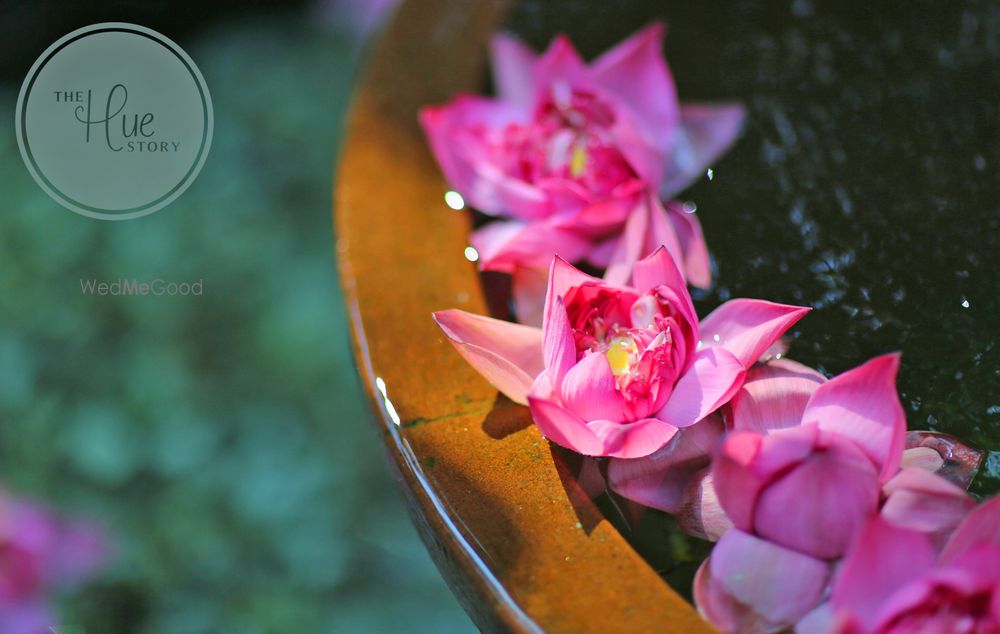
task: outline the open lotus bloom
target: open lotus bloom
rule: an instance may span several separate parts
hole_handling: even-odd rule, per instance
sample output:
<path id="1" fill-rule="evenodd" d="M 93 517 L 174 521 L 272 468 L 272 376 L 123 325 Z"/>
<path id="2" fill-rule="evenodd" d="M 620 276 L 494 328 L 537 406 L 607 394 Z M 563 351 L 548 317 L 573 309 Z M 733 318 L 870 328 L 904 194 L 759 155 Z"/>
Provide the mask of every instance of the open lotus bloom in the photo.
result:
<path id="1" fill-rule="evenodd" d="M 870 521 L 843 561 L 834 583 L 828 607 L 811 632 L 833 631 L 842 634 L 962 633 L 977 634 L 1000 632 L 1000 498 L 992 498 L 969 513 L 955 531 L 940 554 L 925 534 L 899 527 L 880 519 Z"/>
<path id="2" fill-rule="evenodd" d="M 724 303 L 700 324 L 684 281 L 671 256 L 662 248 L 635 264 L 629 286 L 615 286 L 585 274 L 559 258 L 554 259 L 549 276 L 543 328 L 537 329 L 451 310 L 436 313 L 434 318 L 459 352 L 494 385 L 516 402 L 529 404 L 536 424 L 549 440 L 584 455 L 636 458 L 648 455 L 667 445 L 680 429 L 690 427 L 721 407 L 741 385 L 747 369 L 784 333 L 810 309 L 742 298 Z"/>
<path id="3" fill-rule="evenodd" d="M 587 65 L 565 37 L 557 37 L 541 56 L 508 35 L 493 37 L 491 55 L 497 98 L 462 95 L 445 105 L 425 108 L 419 115 L 432 149 L 451 186 L 479 211 L 506 219 L 477 230 L 470 240 L 479 253 L 480 268 L 514 274 L 516 302 L 543 288 L 530 280 L 543 274 L 555 253 L 572 262 L 589 259 L 597 266 L 619 265 L 629 271 L 633 262 L 664 243 L 695 285 L 706 286 L 711 281 L 708 255 L 697 219 L 674 203 L 660 203 L 689 185 L 732 144 L 740 131 L 744 110 L 735 104 L 681 106 L 662 52 L 663 24 L 655 24 L 642 30 Z M 627 241 L 623 234 L 626 223 L 630 227 Z"/>
<path id="4" fill-rule="evenodd" d="M 40 505 L 0 493 L 0 549 L 3 564 L 0 568 L 0 634 L 33 634 L 46 631 L 57 622 L 46 602 L 53 591 L 78 584 L 98 570 L 108 557 L 108 545 L 102 532 L 94 526 L 80 521 L 62 521 Z"/>

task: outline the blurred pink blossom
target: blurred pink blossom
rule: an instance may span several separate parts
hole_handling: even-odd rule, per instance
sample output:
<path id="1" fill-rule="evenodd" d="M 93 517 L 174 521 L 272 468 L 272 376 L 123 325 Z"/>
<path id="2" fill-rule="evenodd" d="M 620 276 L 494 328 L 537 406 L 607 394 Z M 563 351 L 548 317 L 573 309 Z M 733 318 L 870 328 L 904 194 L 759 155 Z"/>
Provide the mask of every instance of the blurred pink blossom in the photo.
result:
<path id="1" fill-rule="evenodd" d="M 567 38 L 559 36 L 540 57 L 512 36 L 496 35 L 492 42 L 492 59 L 497 99 L 463 95 L 445 105 L 425 108 L 420 117 L 433 151 L 452 187 L 480 212 L 506 219 L 476 230 L 471 240 L 480 257 L 480 268 L 512 273 L 520 321 L 537 324 L 541 300 L 530 301 L 545 288 L 532 280 L 543 275 L 554 254 L 572 262 L 587 260 L 599 267 L 608 268 L 613 283 L 624 283 L 633 263 L 664 244 L 692 284 L 707 287 L 711 276 L 708 254 L 697 218 L 677 202 L 660 203 L 689 185 L 737 138 L 744 110 L 736 104 L 681 106 L 662 52 L 663 24 L 652 24 L 586 65 Z"/>
<path id="2" fill-rule="evenodd" d="M 0 492 L 0 634 L 37 634 L 55 624 L 48 605 L 51 595 L 81 583 L 98 571 L 109 558 L 109 545 L 103 530 L 88 521 L 61 519 L 43 505 Z"/>

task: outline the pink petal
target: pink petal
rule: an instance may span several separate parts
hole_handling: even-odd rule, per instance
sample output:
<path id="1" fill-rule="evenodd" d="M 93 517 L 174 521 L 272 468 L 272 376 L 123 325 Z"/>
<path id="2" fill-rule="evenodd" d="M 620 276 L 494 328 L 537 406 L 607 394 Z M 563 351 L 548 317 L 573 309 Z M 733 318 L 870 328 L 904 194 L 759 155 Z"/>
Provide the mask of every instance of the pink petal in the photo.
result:
<path id="1" fill-rule="evenodd" d="M 947 480 L 923 469 L 906 467 L 889 480 L 883 488 L 886 499 L 879 514 L 891 524 L 928 534 L 935 543 L 942 544 L 975 505 L 975 501 L 961 488 Z"/>
<path id="2" fill-rule="evenodd" d="M 517 239 L 526 230 L 527 224 L 521 221 L 498 221 L 486 224 L 472 233 L 470 237 L 470 243 L 477 251 L 479 258 L 479 269 L 484 270 L 498 270 L 504 272 L 511 273 L 519 264 L 516 257 L 508 257 L 506 246 Z"/>
<path id="3" fill-rule="evenodd" d="M 588 353 L 566 372 L 560 387 L 561 399 L 565 408 L 587 421 L 604 419 L 621 422 L 625 417 L 623 411 L 623 400 L 617 386 L 617 382 L 605 355 L 601 353 Z"/>
<path id="4" fill-rule="evenodd" d="M 553 227 L 550 223 L 541 222 L 525 223 L 518 221 L 492 222 L 477 230 L 471 235 L 470 241 L 479 254 L 479 269 L 513 273 L 520 267 L 530 268 L 547 269 L 551 263 L 553 257 L 559 255 L 573 259 L 582 259 L 589 248 L 590 242 L 573 232 Z"/>
<path id="5" fill-rule="evenodd" d="M 976 606 L 976 598 L 985 598 L 994 593 L 994 589 L 1000 587 L 1000 551 L 995 546 L 985 545 L 965 552 L 948 565 L 926 571 L 900 587 L 881 605 L 874 620 L 874 630 L 880 632 L 887 631 L 899 622 L 899 617 L 917 612 L 921 632 L 940 634 L 956 632 L 996 632 L 996 626 L 982 610 Z M 952 605 L 946 598 L 943 604 L 939 600 L 940 594 L 949 594 L 969 602 L 964 605 Z M 910 624 L 913 620 L 904 618 L 903 623 Z M 896 625 L 896 631 L 903 631 Z"/>
<path id="6" fill-rule="evenodd" d="M 512 35 L 501 33 L 493 35 L 490 41 L 492 71 L 496 92 L 501 99 L 515 104 L 526 109 L 532 107 L 534 99 L 533 84 L 533 71 L 537 56 L 529 47 Z"/>
<path id="7" fill-rule="evenodd" d="M 686 533 L 708 541 L 716 541 L 735 526 L 722 507 L 714 486 L 714 477 L 710 469 L 706 468 L 692 477 L 684 493 L 680 506 L 676 512 L 676 520 L 680 528 Z"/>
<path id="8" fill-rule="evenodd" d="M 619 96 L 621 102 L 628 105 L 642 121 L 644 127 L 656 135 L 657 147 L 664 152 L 670 147 L 679 118 L 679 106 L 675 87 L 663 54 L 663 42 L 665 27 L 662 23 L 654 23 L 631 36 L 596 59 L 592 66 L 595 80 L 607 89 Z"/>
<path id="9" fill-rule="evenodd" d="M 663 147 L 664 137 L 656 133 L 660 130 L 650 129 L 632 117 L 624 116 L 617 116 L 609 134 L 616 140 L 618 149 L 641 180 L 647 183 L 655 183 L 661 180 L 667 165 L 667 161 Z M 627 104 L 619 104 L 619 115 L 626 114 L 621 112 L 627 108 Z"/>
<path id="10" fill-rule="evenodd" d="M 683 255 L 683 269 L 689 284 L 698 288 L 706 289 L 710 287 L 712 279 L 711 265 L 708 248 L 704 237 L 700 223 L 695 213 L 686 211 L 683 205 L 677 201 L 669 201 L 664 205 L 667 212 L 666 217 L 669 221 L 680 243 L 680 251 Z"/>
<path id="11" fill-rule="evenodd" d="M 510 176 L 497 164 L 484 160 L 481 150 L 469 144 L 456 149 L 456 154 L 474 166 L 475 176 L 473 196 L 469 198 L 471 205 L 482 211 L 475 201 L 489 195 L 492 201 L 490 209 L 500 209 L 499 213 L 487 211 L 483 213 L 504 214 L 524 221 L 542 220 L 551 214 L 552 206 L 545 193 L 534 185 Z M 465 193 L 456 185 L 458 192 Z"/>
<path id="12" fill-rule="evenodd" d="M 610 285 L 625 285 L 629 281 L 636 263 L 641 259 L 652 254 L 659 246 L 665 248 L 671 255 L 679 267 L 682 251 L 673 227 L 665 217 L 666 213 L 659 201 L 654 196 L 645 196 L 631 213 L 613 251 L 603 280 Z"/>
<path id="13" fill-rule="evenodd" d="M 546 310 L 545 320 L 542 329 L 542 347 L 546 370 L 549 378 L 555 390 L 559 391 L 563 380 L 567 372 L 576 364 L 576 348 L 574 336 L 568 318 L 562 297 L 557 297 L 551 310 Z"/>
<path id="14" fill-rule="evenodd" d="M 668 198 L 685 189 L 704 174 L 709 167 L 729 148 L 739 135 L 745 114 L 744 108 L 738 104 L 687 104 L 680 108 L 680 129 L 674 140 L 674 147 L 660 191 L 661 197 Z"/>
<path id="15" fill-rule="evenodd" d="M 603 444 L 582 418 L 576 416 L 555 403 L 546 399 L 528 396 L 528 403 L 535 423 L 546 438 L 559 445 L 584 455 L 593 456 L 601 456 L 603 449 Z"/>
<path id="16" fill-rule="evenodd" d="M 489 382 L 514 402 L 527 404 L 526 395 L 532 383 L 544 367 L 542 356 L 542 333 L 540 329 L 507 322 L 452 309 L 434 313 L 434 319 L 457 351 Z"/>
<path id="17" fill-rule="evenodd" d="M 823 602 L 814 609 L 799 620 L 796 624 L 794 634 L 828 634 L 835 631 L 835 626 L 836 622 L 832 607 L 829 602 Z"/>
<path id="18" fill-rule="evenodd" d="M 586 65 L 567 37 L 559 34 L 551 43 L 547 50 L 539 57 L 534 69 L 534 84 L 536 93 L 549 88 L 555 84 L 573 84 L 586 83 L 590 75 Z"/>
<path id="19" fill-rule="evenodd" d="M 973 548 L 986 544 L 1000 546 L 1000 496 L 994 496 L 976 507 L 961 523 L 947 544 L 941 556 L 941 562 L 947 564 Z"/>
<path id="20" fill-rule="evenodd" d="M 600 455 L 613 458 L 635 459 L 645 457 L 659 450 L 671 440 L 677 432 L 677 428 L 659 419 L 649 418 L 625 424 L 616 421 L 604 420 L 590 421 L 587 425 L 601 441 L 602 447 Z"/>
<path id="21" fill-rule="evenodd" d="M 543 322 L 544 304 L 548 282 L 548 269 L 543 269 L 524 267 L 517 267 L 514 271 L 512 281 L 512 293 L 515 312 L 518 322 L 527 325 L 540 327 Z"/>
<path id="22" fill-rule="evenodd" d="M 751 465 L 759 455 L 762 447 L 763 437 L 756 433 L 737 430 L 729 435 L 723 445 L 719 455 L 713 463 L 713 478 L 717 495 L 723 508 L 736 527 L 746 531 L 754 530 L 753 515 L 757 497 L 766 482 L 766 474 L 758 475 L 751 470 Z"/>
<path id="23" fill-rule="evenodd" d="M 769 437 L 747 431 L 734 431 L 728 435 L 713 465 L 714 484 L 720 503 L 736 526 L 745 531 L 754 531 L 755 508 L 760 492 L 775 476 L 802 461 L 814 450 L 818 437 L 818 429 L 813 425 L 780 431 Z"/>
<path id="24" fill-rule="evenodd" d="M 782 359 L 755 366 L 748 371 L 744 384 L 730 402 L 730 416 L 733 428 L 750 430 L 765 434 L 773 430 L 800 425 L 806 404 L 819 385 L 827 379 L 813 369 L 787 359 Z"/>
<path id="25" fill-rule="evenodd" d="M 686 283 L 674 259 L 665 247 L 659 246 L 653 252 L 639 260 L 634 267 L 632 278 L 633 286 L 640 291 L 645 291 L 665 286 L 675 291 L 682 296 L 686 294 L 681 291 L 686 291 Z"/>
<path id="26" fill-rule="evenodd" d="M 699 421 L 728 401 L 740 386 L 745 374 L 744 366 L 725 349 L 711 348 L 698 352 L 693 363 L 677 383 L 666 405 L 658 412 L 657 417 L 668 422 L 677 427 L 687 427 Z"/>
<path id="27" fill-rule="evenodd" d="M 691 477 L 709 464 L 711 454 L 721 441 L 723 434 L 722 422 L 716 417 L 711 417 L 700 423 L 679 431 L 668 444 L 658 451 L 646 457 L 635 460 L 610 460 L 608 467 L 608 482 L 611 489 L 624 497 L 650 507 L 672 513 L 676 511 Z"/>
<path id="28" fill-rule="evenodd" d="M 462 95 L 445 105 L 427 107 L 420 111 L 420 120 L 433 153 L 451 186 L 462 194 L 471 205 L 488 214 L 506 213 L 525 218 L 540 217 L 549 213 L 548 204 L 542 192 L 522 181 L 511 179 L 499 167 L 486 161 L 488 154 L 482 146 L 482 140 L 470 133 L 471 129 L 482 126 L 497 128 L 525 120 L 528 113 L 503 102 L 474 96 Z"/>
<path id="29" fill-rule="evenodd" d="M 548 297 L 547 302 L 552 303 L 555 298 L 564 296 L 571 288 L 588 284 L 602 284 L 601 280 L 582 272 L 561 257 L 556 257 L 550 262 Z"/>
<path id="30" fill-rule="evenodd" d="M 772 623 L 791 625 L 818 605 L 829 578 L 829 567 L 825 562 L 782 547 L 734 528 L 726 533 L 716 545 L 709 560 L 710 576 L 728 595 Z"/>
<path id="31" fill-rule="evenodd" d="M 693 597 L 698 610 L 705 620 L 722 632 L 745 634 L 773 634 L 785 629 L 784 624 L 773 623 L 754 612 L 752 608 L 737 601 L 725 591 L 721 584 L 712 577 L 710 568 L 711 562 L 710 558 L 700 564 L 693 581 Z"/>
<path id="32" fill-rule="evenodd" d="M 803 415 L 803 422 L 818 422 L 821 429 L 849 438 L 859 446 L 880 469 L 883 482 L 896 473 L 901 463 L 906 430 L 905 416 L 896 391 L 896 378 L 899 367 L 899 354 L 887 354 L 871 360 L 830 380 L 819 387 L 810 400 Z"/>
<path id="33" fill-rule="evenodd" d="M 652 290 L 663 286 L 670 290 L 678 300 L 676 305 L 685 319 L 695 330 L 697 337 L 698 319 L 684 279 L 671 255 L 663 246 L 659 246 L 656 250 L 636 263 L 633 268 L 632 285 L 640 291 Z"/>
<path id="34" fill-rule="evenodd" d="M 916 449 L 935 451 L 939 458 L 940 464 L 936 470 L 939 475 L 953 482 L 963 488 L 968 488 L 979 469 L 985 457 L 985 452 L 968 445 L 961 440 L 951 435 L 927 431 L 909 431 L 906 436 L 907 453 Z"/>
<path id="35" fill-rule="evenodd" d="M 935 552 L 927 538 L 920 533 L 892 525 L 875 517 L 863 528 L 843 562 L 833 586 L 831 601 L 834 612 L 849 614 L 858 620 L 868 632 L 873 628 L 880 610 L 892 594 L 912 579 L 930 569 L 935 563 Z"/>
<path id="36" fill-rule="evenodd" d="M 721 347 L 730 351 L 746 368 L 750 368 L 772 344 L 811 309 L 806 307 L 793 306 L 752 299 L 735 299 L 722 304 L 701 322 L 700 329 L 702 345 L 706 347 Z"/>
<path id="37" fill-rule="evenodd" d="M 831 444 L 826 450 L 813 453 L 787 473 L 764 488 L 758 498 L 754 518 L 755 532 L 765 539 L 821 559 L 832 559 L 844 553 L 854 537 L 868 519 L 876 513 L 880 490 L 877 471 L 860 450 L 848 441 Z"/>
<path id="38" fill-rule="evenodd" d="M 656 451 L 669 442 L 678 430 L 658 419 L 644 419 L 628 424 L 604 420 L 587 422 L 550 400 L 529 395 L 528 400 L 535 422 L 545 437 L 555 443 L 584 455 L 620 458 L 640 458 Z"/>

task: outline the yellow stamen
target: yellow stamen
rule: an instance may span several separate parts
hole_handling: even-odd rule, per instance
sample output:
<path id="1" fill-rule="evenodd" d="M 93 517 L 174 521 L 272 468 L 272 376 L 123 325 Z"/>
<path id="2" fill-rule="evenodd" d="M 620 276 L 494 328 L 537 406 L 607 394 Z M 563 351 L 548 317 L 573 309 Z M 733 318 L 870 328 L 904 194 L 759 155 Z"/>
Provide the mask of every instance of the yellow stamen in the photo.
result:
<path id="1" fill-rule="evenodd" d="M 569 165 L 571 177 L 578 178 L 585 172 L 588 156 L 585 145 L 577 145 L 574 149 L 571 155 Z"/>
<path id="2" fill-rule="evenodd" d="M 637 346 L 632 337 L 625 335 L 612 338 L 605 353 L 607 359 L 611 369 L 615 377 L 619 377 L 626 373 L 629 369 L 632 355 L 637 354 L 638 350 Z"/>

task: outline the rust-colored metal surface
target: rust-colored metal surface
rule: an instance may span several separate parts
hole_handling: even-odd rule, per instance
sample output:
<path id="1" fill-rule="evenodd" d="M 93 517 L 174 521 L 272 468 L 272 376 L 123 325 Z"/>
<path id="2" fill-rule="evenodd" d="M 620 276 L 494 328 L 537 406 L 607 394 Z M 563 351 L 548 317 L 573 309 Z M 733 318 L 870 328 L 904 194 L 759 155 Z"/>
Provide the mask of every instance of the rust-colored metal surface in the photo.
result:
<path id="1" fill-rule="evenodd" d="M 362 379 L 373 400 L 390 457 L 407 496 L 413 518 L 443 574 L 477 625 L 484 631 L 545 632 L 710 632 L 691 607 L 662 581 L 579 490 L 567 465 L 531 425 L 527 409 L 504 400 L 452 350 L 431 319 L 431 311 L 454 307 L 485 314 L 486 306 L 474 266 L 462 255 L 470 228 L 467 214 L 450 210 L 443 202 L 445 185 L 419 131 L 416 112 L 425 104 L 444 101 L 460 90 L 477 90 L 485 77 L 485 41 L 504 16 L 505 1 L 451 3 L 443 0 L 414 0 L 404 3 L 376 48 L 351 112 L 334 195 L 338 258 Z"/>

